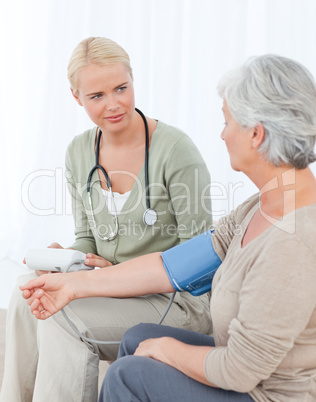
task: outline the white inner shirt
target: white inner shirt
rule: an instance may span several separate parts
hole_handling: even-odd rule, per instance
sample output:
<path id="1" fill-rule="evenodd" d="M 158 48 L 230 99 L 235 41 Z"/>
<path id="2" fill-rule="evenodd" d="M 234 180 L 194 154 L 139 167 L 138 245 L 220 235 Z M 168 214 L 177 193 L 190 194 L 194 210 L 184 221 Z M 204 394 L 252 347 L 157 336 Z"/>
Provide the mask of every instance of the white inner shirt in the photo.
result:
<path id="1" fill-rule="evenodd" d="M 103 194 L 104 194 L 107 206 L 110 213 L 114 216 L 115 216 L 115 209 L 118 216 L 122 210 L 123 207 L 131 192 L 131 190 L 123 194 L 121 194 L 117 192 L 113 192 L 114 202 L 110 192 L 104 189 L 102 189 Z"/>

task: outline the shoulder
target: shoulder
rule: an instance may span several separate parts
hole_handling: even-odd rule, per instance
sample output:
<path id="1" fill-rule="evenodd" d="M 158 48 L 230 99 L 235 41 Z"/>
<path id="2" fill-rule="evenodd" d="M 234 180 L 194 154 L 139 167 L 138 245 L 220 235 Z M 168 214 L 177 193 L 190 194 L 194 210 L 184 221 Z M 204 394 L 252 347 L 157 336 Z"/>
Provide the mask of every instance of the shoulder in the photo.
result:
<path id="1" fill-rule="evenodd" d="M 94 127 L 94 128 L 87 130 L 84 132 L 74 137 L 70 144 L 68 145 L 67 152 L 68 154 L 72 154 L 73 152 L 77 152 L 83 150 L 87 151 L 94 142 L 97 129 L 97 127 Z"/>
<path id="2" fill-rule="evenodd" d="M 161 121 L 158 121 L 156 129 L 153 134 L 151 148 L 152 146 L 152 152 L 159 154 L 171 162 L 180 159 L 189 162 L 193 159 L 193 161 L 198 162 L 203 160 L 202 156 L 191 138 L 182 130 L 173 126 L 167 124 Z"/>
<path id="3" fill-rule="evenodd" d="M 74 137 L 72 141 L 69 145 L 66 152 L 65 160 L 66 170 L 72 171 L 73 174 L 86 176 L 93 165 L 95 156 L 94 155 L 94 146 L 97 127 L 94 128 L 87 130 L 81 134 Z"/>
<path id="4" fill-rule="evenodd" d="M 224 217 L 218 222 L 219 224 L 223 223 L 227 224 L 227 221 L 232 221 L 236 224 L 242 224 L 246 218 L 256 210 L 259 206 L 259 193 L 256 193 L 250 197 Z"/>
<path id="5" fill-rule="evenodd" d="M 282 243 L 292 253 L 294 249 L 303 250 L 305 254 L 309 254 L 316 258 L 316 251 L 315 247 L 316 241 L 316 228 L 314 223 L 314 219 L 316 215 L 316 203 L 308 206 L 293 211 L 284 217 L 282 221 L 277 225 L 273 225 L 269 234 L 271 244 L 277 245 Z"/>
<path id="6" fill-rule="evenodd" d="M 316 252 L 315 248 L 316 236 L 316 228 L 313 228 L 312 222 L 315 215 L 316 205 L 314 206 L 296 210 L 284 217 L 280 225 L 273 225 L 263 233 L 263 235 L 254 240 L 252 246 L 247 250 L 248 244 L 245 249 L 244 260 L 255 261 L 247 267 L 246 276 L 249 281 L 243 289 L 247 292 L 247 287 L 251 282 L 258 293 L 263 284 L 269 284 L 269 288 L 273 289 L 274 294 L 279 295 L 287 289 L 291 292 L 295 291 L 295 297 L 301 298 L 301 302 L 308 300 L 314 304 L 316 300 L 315 295 L 315 290 L 316 272 L 315 268 Z"/>
<path id="7" fill-rule="evenodd" d="M 215 226 L 215 230 L 212 236 L 213 245 L 216 251 L 220 257 L 223 262 L 226 254 L 235 236 L 242 236 L 243 230 L 244 222 L 246 222 L 258 207 L 259 203 L 259 193 L 256 193 L 241 204 L 237 208 L 233 210 L 227 215 L 223 217 L 217 222 Z"/>
<path id="8" fill-rule="evenodd" d="M 71 169 L 71 170 L 75 168 L 79 162 L 83 164 L 88 161 L 90 164 L 90 160 L 94 155 L 94 146 L 95 138 L 97 130 L 97 127 L 87 130 L 81 134 L 74 137 L 70 144 L 68 145 L 65 158 L 66 164 L 67 169 Z"/>
<path id="9" fill-rule="evenodd" d="M 191 138 L 182 130 L 176 127 L 167 124 L 161 121 L 159 121 L 158 120 L 156 129 L 154 133 L 155 140 L 161 141 L 168 146 L 173 146 L 179 143 L 188 143 L 193 144 L 193 142 Z"/>
<path id="10" fill-rule="evenodd" d="M 316 209 L 316 203 L 311 205 L 298 209 L 295 214 L 295 220 L 298 234 L 298 238 L 302 239 L 306 245 L 313 253 L 316 258 L 316 250 L 315 246 L 316 242 L 316 229 L 315 225 Z"/>
<path id="11" fill-rule="evenodd" d="M 260 195 L 259 192 L 251 196 L 241 204 L 235 209 L 235 215 L 238 220 L 239 221 L 243 221 L 246 216 L 255 209 L 257 209 L 259 206 Z"/>

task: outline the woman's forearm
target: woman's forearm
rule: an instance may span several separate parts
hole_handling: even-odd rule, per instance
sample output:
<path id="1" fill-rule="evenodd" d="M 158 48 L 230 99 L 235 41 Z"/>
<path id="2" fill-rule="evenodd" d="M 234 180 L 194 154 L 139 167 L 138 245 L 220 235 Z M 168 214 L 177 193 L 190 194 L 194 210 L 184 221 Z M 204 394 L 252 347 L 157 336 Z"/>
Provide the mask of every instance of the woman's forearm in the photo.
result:
<path id="1" fill-rule="evenodd" d="M 27 302 L 30 306 L 33 313 L 38 319 L 46 319 L 61 309 L 71 301 L 79 298 L 94 297 L 131 297 L 154 293 L 166 293 L 174 291 L 163 265 L 160 253 L 153 253 L 113 266 L 92 271 L 81 271 L 72 273 L 43 275 L 30 281 L 24 285 L 20 287 Z"/>
<path id="2" fill-rule="evenodd" d="M 146 255 L 124 262 L 115 266 L 112 266 L 97 270 L 84 272 L 84 286 L 78 286 L 75 298 L 96 297 L 120 297 L 120 298 L 137 296 L 154 293 L 163 293 L 174 292 L 174 289 L 170 282 L 162 262 L 161 253 L 158 252 Z"/>

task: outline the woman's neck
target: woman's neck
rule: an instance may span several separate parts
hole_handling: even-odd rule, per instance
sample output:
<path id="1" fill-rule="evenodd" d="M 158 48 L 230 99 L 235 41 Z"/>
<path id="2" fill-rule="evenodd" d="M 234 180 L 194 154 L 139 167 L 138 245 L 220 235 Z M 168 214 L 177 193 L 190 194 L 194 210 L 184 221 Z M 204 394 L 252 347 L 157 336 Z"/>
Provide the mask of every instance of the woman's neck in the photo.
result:
<path id="1" fill-rule="evenodd" d="M 128 125 L 124 130 L 113 133 L 102 129 L 101 146 L 112 147 L 118 148 L 119 147 L 127 147 L 134 146 L 138 144 L 143 144 L 145 140 L 145 128 L 144 123 L 140 115 L 135 111 L 131 120 Z"/>
<path id="2" fill-rule="evenodd" d="M 285 215 L 296 209 L 315 203 L 316 203 L 316 181 L 313 174 L 309 168 L 299 170 L 288 166 L 282 166 L 271 170 L 270 174 L 267 174 L 261 178 L 259 188 L 260 192 L 261 208 L 265 213 L 277 219 L 281 219 Z"/>

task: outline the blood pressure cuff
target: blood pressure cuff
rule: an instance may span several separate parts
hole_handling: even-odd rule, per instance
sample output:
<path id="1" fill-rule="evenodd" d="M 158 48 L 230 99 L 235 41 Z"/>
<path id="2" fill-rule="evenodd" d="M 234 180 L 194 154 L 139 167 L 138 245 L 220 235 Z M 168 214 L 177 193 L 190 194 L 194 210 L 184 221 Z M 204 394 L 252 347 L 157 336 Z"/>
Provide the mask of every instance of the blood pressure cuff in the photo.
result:
<path id="1" fill-rule="evenodd" d="M 190 292 L 193 296 L 198 296 L 211 290 L 212 280 L 217 269 L 220 265 L 221 261 L 214 249 L 211 238 L 214 231 L 208 231 L 189 240 L 162 253 L 163 264 L 173 287 L 177 291 L 185 291 Z"/>

